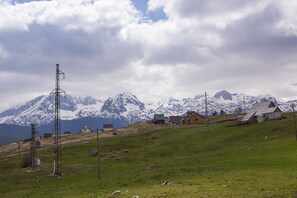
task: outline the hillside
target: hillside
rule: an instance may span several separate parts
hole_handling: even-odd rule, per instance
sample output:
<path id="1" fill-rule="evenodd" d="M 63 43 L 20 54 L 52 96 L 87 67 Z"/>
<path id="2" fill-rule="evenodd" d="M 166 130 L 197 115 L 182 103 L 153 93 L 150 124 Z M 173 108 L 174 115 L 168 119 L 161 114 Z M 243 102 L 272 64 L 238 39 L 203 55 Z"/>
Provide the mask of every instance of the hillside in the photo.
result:
<path id="1" fill-rule="evenodd" d="M 64 177 L 58 179 L 48 175 L 52 172 L 52 148 L 44 148 L 37 151 L 42 163 L 39 171 L 34 173 L 25 173 L 25 169 L 20 168 L 21 157 L 16 155 L 0 160 L 0 197 L 112 197 L 112 192 L 120 190 L 123 197 L 132 197 L 136 194 L 140 197 L 296 197 L 297 181 L 296 155 L 297 151 L 292 115 L 287 115 L 288 119 L 277 121 L 270 121 L 260 124 L 236 126 L 231 122 L 212 124 L 208 127 L 204 126 L 168 126 L 160 127 L 139 124 L 121 130 L 127 134 L 123 136 L 118 135 L 110 138 L 100 138 L 101 179 L 97 179 L 97 158 L 89 156 L 90 152 L 96 150 L 96 145 L 94 137 L 87 141 L 64 145 L 62 153 Z M 129 130 L 133 131 L 132 135 Z"/>

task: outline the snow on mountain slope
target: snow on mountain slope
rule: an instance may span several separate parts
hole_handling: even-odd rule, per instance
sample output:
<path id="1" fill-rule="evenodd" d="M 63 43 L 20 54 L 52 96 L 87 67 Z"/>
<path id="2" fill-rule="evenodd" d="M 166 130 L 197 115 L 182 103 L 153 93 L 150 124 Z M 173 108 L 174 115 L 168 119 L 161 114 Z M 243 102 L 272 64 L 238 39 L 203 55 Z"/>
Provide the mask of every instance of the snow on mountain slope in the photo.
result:
<path id="1" fill-rule="evenodd" d="M 171 97 L 162 97 L 159 101 L 151 102 L 145 104 L 138 99 L 135 95 L 126 92 L 110 97 L 104 101 L 89 96 L 85 97 L 73 97 L 69 95 L 61 97 L 61 119 L 66 120 L 71 120 L 79 118 L 90 117 L 117 119 L 124 120 L 125 122 L 132 123 L 141 120 L 151 119 L 154 113 L 163 113 L 168 116 L 173 115 L 182 115 L 189 111 L 198 111 L 200 114 L 205 115 L 205 95 L 198 95 L 192 98 L 175 99 Z M 1 113 L 0 114 L 0 123 L 21 125 L 26 126 L 33 122 L 40 124 L 47 124 L 52 122 L 54 117 L 54 96 L 40 96 L 32 100 L 12 107 Z M 257 102 L 273 101 L 276 104 L 284 111 L 291 111 L 291 104 L 297 102 L 295 101 L 281 102 L 275 98 L 269 95 L 257 96 L 252 96 L 236 93 L 232 94 L 225 90 L 216 93 L 214 96 L 207 96 L 208 110 L 208 114 L 219 113 L 223 111 L 230 114 L 235 112 L 235 110 L 241 110 L 241 112 L 247 112 L 252 105 Z"/>
<path id="2" fill-rule="evenodd" d="M 29 125 L 34 122 L 38 124 L 47 124 L 53 121 L 54 115 L 54 96 L 41 96 L 34 99 L 23 104 L 16 105 L 1 113 L 0 114 L 0 123 L 12 124 L 16 124 L 25 126 Z M 69 95 L 61 96 L 61 101 L 60 105 L 61 109 L 61 119 L 66 120 L 71 120 L 77 118 L 89 116 L 96 115 L 96 111 L 98 112 L 101 107 L 103 102 L 95 99 L 91 97 L 81 98 L 75 98 Z"/>
<path id="3" fill-rule="evenodd" d="M 130 123 L 135 122 L 141 120 L 150 119 L 151 117 L 150 113 L 146 110 L 144 103 L 143 103 L 134 95 L 130 93 L 124 92 L 126 93 L 119 94 L 113 97 L 108 98 L 104 103 L 101 109 L 101 116 L 105 118 L 121 118 L 119 117 L 126 118 L 129 122 Z"/>

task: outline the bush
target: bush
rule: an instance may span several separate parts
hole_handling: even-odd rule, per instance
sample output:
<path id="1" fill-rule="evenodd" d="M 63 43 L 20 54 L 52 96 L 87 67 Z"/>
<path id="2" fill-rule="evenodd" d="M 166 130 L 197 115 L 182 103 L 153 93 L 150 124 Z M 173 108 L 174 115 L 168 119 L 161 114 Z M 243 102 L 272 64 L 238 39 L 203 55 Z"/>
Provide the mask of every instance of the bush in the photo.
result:
<path id="1" fill-rule="evenodd" d="M 21 167 L 24 168 L 31 166 L 32 162 L 31 161 L 31 155 L 29 154 L 25 154 L 23 157 L 22 163 Z"/>

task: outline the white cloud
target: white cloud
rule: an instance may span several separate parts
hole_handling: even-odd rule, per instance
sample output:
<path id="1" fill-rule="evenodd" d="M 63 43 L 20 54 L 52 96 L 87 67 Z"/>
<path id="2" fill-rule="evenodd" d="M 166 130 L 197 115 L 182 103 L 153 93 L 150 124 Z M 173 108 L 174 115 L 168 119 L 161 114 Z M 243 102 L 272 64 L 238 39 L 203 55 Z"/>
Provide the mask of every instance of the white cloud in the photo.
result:
<path id="1" fill-rule="evenodd" d="M 123 0 L 119 1 L 115 0 L 95 1 L 77 0 L 73 1 L 65 0 L 54 0 L 50 1 L 33 2 L 21 4 L 4 3 L 0 8 L 1 17 L 0 20 L 0 29 L 19 29 L 28 31 L 29 26 L 34 23 L 41 25 L 51 25 L 58 26 L 66 30 L 77 30 L 82 29 L 85 31 L 92 31 L 97 28 L 104 27 L 120 27 L 132 23 L 137 23 L 139 18 L 139 13 L 133 6 L 129 0 Z"/>
<path id="2" fill-rule="evenodd" d="M 104 98 L 123 91 L 131 91 L 141 98 L 148 96 L 162 94 L 181 98 L 195 95 L 205 91 L 213 93 L 221 89 L 250 93 L 266 93 L 267 89 L 277 96 L 289 97 L 297 88 L 289 84 L 295 81 L 297 39 L 296 3 L 292 1 L 260 0 L 221 0 L 217 1 L 168 0 L 149 0 L 147 12 L 163 9 L 167 19 L 156 22 L 145 19 L 129 0 L 66 0 L 38 1 L 19 4 L 14 4 L 8 0 L 0 0 L 0 71 L 15 74 L 14 78 L 5 81 L 5 75 L 0 74 L 0 82 L 6 82 L 5 86 L 10 88 L 21 87 L 22 91 L 17 93 L 26 97 L 52 90 L 54 75 L 54 65 L 59 62 L 62 70 L 66 73 L 66 80 L 62 84 L 67 92 L 77 95 L 93 95 L 100 98 Z M 30 80 L 34 79 L 41 82 L 47 86 L 31 86 Z M 21 74 L 29 78 L 15 77 Z M 7 93 L 1 85 L 0 91 Z M 11 90 L 8 97 L 15 94 Z M 157 83 L 158 89 L 154 88 Z"/>
<path id="3" fill-rule="evenodd" d="M 146 10 L 150 11 L 154 11 L 158 9 L 162 8 L 170 1 L 168 0 L 149 0 L 147 4 L 148 5 L 148 9 Z"/>
<path id="4" fill-rule="evenodd" d="M 297 36 L 297 2 L 295 1 L 290 1 L 282 0 L 278 2 L 277 3 L 281 9 L 282 18 L 277 25 L 277 26 L 284 34 L 288 36 L 292 35 Z"/>

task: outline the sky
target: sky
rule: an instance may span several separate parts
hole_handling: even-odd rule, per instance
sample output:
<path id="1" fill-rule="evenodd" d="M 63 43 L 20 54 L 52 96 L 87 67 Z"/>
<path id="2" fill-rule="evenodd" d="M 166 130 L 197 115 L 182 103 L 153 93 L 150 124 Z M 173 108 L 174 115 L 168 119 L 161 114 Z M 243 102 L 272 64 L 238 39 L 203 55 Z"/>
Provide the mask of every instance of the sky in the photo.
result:
<path id="1" fill-rule="evenodd" d="M 51 92 L 55 85 L 55 67 L 57 62 L 67 78 L 61 82 L 61 88 L 72 96 L 91 96 L 102 99 L 124 92 L 131 92 L 144 101 L 154 100 L 161 96 L 171 96 L 176 98 L 191 97 L 206 92 L 211 95 L 224 89 L 234 93 L 242 93 L 253 95 L 270 94 L 279 98 L 286 98 L 297 96 L 297 1 L 287 0 L 134 0 L 55 0 L 49 1 L 11 0 L 0 0 L 0 112 L 14 105 Z"/>

